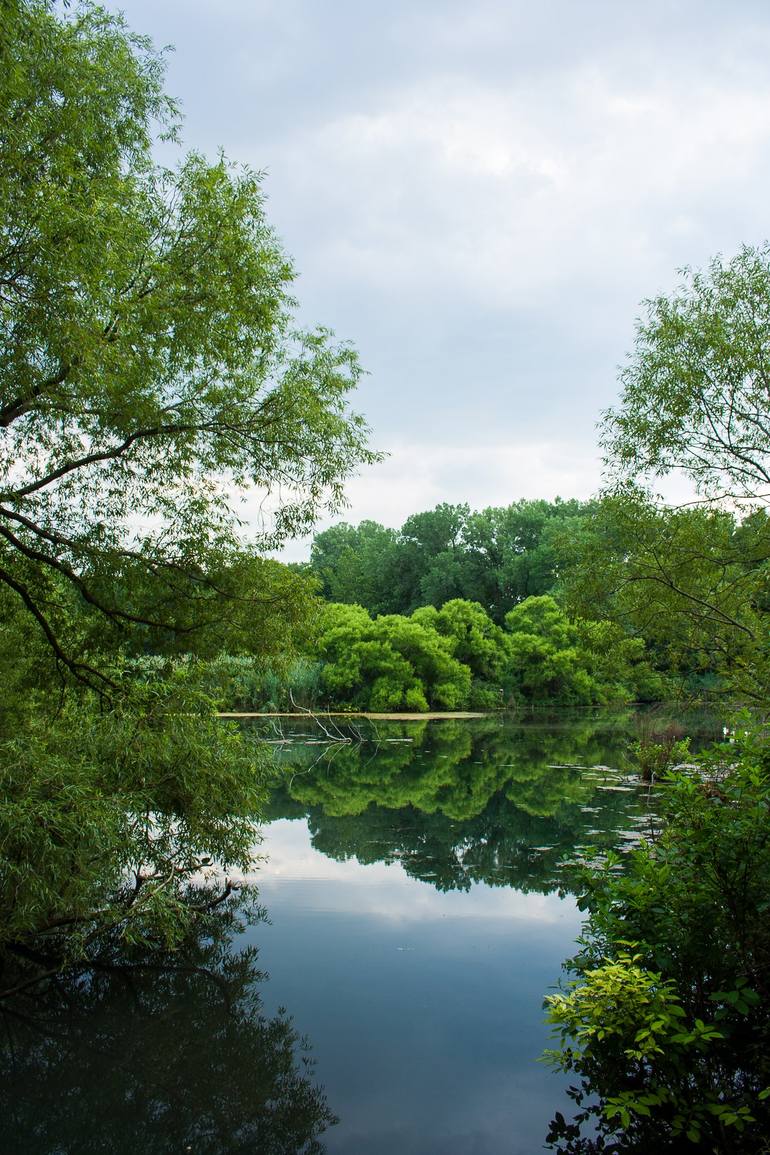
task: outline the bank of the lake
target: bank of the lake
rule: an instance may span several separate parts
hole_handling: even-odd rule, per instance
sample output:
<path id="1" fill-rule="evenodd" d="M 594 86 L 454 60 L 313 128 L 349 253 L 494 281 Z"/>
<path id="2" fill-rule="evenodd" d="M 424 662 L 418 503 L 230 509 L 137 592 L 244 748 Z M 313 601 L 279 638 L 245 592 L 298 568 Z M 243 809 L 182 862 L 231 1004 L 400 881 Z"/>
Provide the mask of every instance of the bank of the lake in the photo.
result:
<path id="1" fill-rule="evenodd" d="M 224 718 L 242 719 L 279 718 L 299 719 L 308 718 L 319 720 L 327 718 L 360 718 L 374 720 L 415 722 L 448 719 L 476 719 L 491 716 L 488 712 L 474 711 L 431 711 L 422 713 L 406 712 L 327 711 L 307 711 L 302 712 L 294 711 L 220 711 L 218 716 Z"/>

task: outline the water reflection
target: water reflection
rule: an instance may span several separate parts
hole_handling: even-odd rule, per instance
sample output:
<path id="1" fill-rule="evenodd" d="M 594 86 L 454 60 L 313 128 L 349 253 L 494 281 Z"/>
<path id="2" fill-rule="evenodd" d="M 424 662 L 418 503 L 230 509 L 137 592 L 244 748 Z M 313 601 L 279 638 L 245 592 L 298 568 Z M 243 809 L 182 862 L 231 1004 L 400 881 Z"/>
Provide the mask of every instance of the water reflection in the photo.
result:
<path id="1" fill-rule="evenodd" d="M 480 884 L 444 892 L 404 874 L 400 864 L 335 862 L 310 846 L 304 821 L 281 820 L 267 828 L 263 847 L 269 857 L 260 875 L 260 892 L 272 915 L 268 934 L 259 929 L 263 962 L 272 974 L 265 999 L 284 998 L 313 1040 L 321 1076 L 341 1121 L 327 1136 L 330 1155 L 529 1155 L 539 1150 L 563 1081 L 536 1061 L 548 1041 L 541 1010 L 543 994 L 558 976 L 560 965 L 580 928 L 580 914 L 570 899 Z"/>
<path id="2" fill-rule="evenodd" d="M 653 797 L 636 775 L 623 771 L 634 720 L 629 716 L 573 719 L 569 726 L 518 723 L 493 717 L 479 720 L 376 724 L 376 729 L 363 732 L 364 741 L 322 744 L 312 726 L 290 727 L 276 744 L 278 773 L 269 818 L 307 817 L 314 847 L 335 860 L 357 859 L 361 863 L 400 861 L 406 873 L 441 890 L 468 889 L 474 881 L 544 893 L 576 890 L 576 865 L 584 848 L 623 849 L 649 827 Z"/>
<path id="3" fill-rule="evenodd" d="M 549 1042 L 541 1000 L 559 979 L 561 961 L 573 952 L 582 917 L 569 893 L 578 891 L 581 847 L 622 848 L 648 828 L 651 798 L 626 761 L 628 746 L 638 735 L 633 715 L 535 723 L 488 717 L 479 721 L 351 724 L 351 743 L 328 743 L 311 721 L 274 728 L 276 782 L 264 846 L 268 859 L 258 879 L 273 922 L 264 955 L 285 996 L 317 1045 L 323 1078 L 342 1120 L 328 1137 L 329 1151 L 342 1155 L 531 1155 L 542 1148 L 553 1106 L 565 1089 L 564 1082 L 536 1061 Z"/>
<path id="4" fill-rule="evenodd" d="M 89 1155 L 95 1153 L 221 1155 L 222 1151 L 255 1155 L 318 1155 L 325 1150 L 318 1137 L 334 1120 L 322 1090 L 313 1082 L 312 1059 L 285 1011 L 266 1017 L 259 993 L 260 974 L 254 948 L 235 949 L 231 936 L 241 928 L 231 912 L 218 912 L 201 937 L 180 953 L 144 952 L 101 957 L 89 975 L 64 975 L 43 990 L 39 985 L 2 1002 L 3 1034 L 0 1052 L 3 1109 L 0 1113 L 0 1150 L 9 1155 Z M 10 964 L 5 960 L 4 988 L 15 985 Z"/>
<path id="5" fill-rule="evenodd" d="M 582 717 L 567 725 L 518 723 L 492 717 L 474 722 L 377 723 L 376 732 L 356 724 L 355 742 L 328 744 L 309 721 L 275 732 L 275 788 L 268 817 L 277 820 L 266 832 L 267 865 L 255 876 L 273 923 L 242 934 L 236 912 L 222 910 L 185 954 L 104 955 L 90 975 L 64 977 L 53 987 L 23 991 L 5 1011 L 0 1057 L 0 1151 L 28 1155 L 258 1152 L 262 1155 L 311 1155 L 327 1148 L 339 1155 L 529 1155 L 540 1148 L 560 1082 L 535 1061 L 548 1040 L 540 1006 L 579 930 L 580 916 L 573 901 L 549 892 L 577 890 L 575 860 L 583 846 L 622 846 L 648 823 L 649 794 L 623 767 L 634 719 Z M 315 1042 L 323 1081 L 343 1121 L 328 1132 L 333 1117 L 294 1025 L 277 1004 L 285 1000 Z M 252 942 L 274 977 L 263 985 Z"/>

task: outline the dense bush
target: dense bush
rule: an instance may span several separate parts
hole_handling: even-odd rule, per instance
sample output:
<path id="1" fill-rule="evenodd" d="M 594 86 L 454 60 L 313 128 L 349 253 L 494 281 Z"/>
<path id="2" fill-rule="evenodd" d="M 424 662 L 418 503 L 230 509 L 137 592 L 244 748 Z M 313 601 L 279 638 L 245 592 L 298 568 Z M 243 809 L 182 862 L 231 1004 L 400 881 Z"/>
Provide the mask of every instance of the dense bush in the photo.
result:
<path id="1" fill-rule="evenodd" d="M 532 702 L 589 705 L 627 702 L 662 697 L 668 688 L 664 679 L 651 669 L 642 639 L 627 637 L 619 626 L 608 622 L 570 621 L 551 596 L 529 597 L 506 616 L 506 629 L 496 625 L 480 604 L 454 598 L 439 608 L 423 606 L 408 617 L 392 614 L 373 617 L 361 606 L 337 603 L 320 606 L 305 654 L 280 658 L 222 653 L 196 665 L 201 686 L 227 710 L 255 711 L 324 708 L 381 711 L 414 711 L 472 709 L 492 710 Z M 165 664 L 161 657 L 147 657 L 136 662 L 136 668 L 158 672 Z M 193 658 L 180 658 L 176 664 L 191 666 Z"/>
<path id="2" fill-rule="evenodd" d="M 673 775 L 665 788 L 663 833 L 631 854 L 626 872 L 616 873 L 611 862 L 588 877 L 583 903 L 589 914 L 580 953 L 568 964 L 576 976 L 565 991 L 547 999 L 549 1015 L 562 1044 L 550 1057 L 558 1067 L 580 1076 L 575 1095 L 580 1111 L 572 1124 L 557 1115 L 550 1139 L 563 1152 L 630 1152 L 671 1151 L 760 1153 L 770 1148 L 770 750 L 765 735 L 744 737 L 741 749 L 729 745 L 703 759 L 700 770 Z M 580 1136 L 587 1123 L 590 1137 Z"/>

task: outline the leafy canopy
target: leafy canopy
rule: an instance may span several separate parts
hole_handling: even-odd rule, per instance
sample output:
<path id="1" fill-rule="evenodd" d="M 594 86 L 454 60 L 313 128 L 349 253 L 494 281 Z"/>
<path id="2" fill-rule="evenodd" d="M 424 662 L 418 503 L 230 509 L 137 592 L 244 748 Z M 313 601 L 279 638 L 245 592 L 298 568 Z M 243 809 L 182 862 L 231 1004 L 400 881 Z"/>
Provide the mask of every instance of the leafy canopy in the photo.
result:
<path id="1" fill-rule="evenodd" d="M 162 611 L 164 582 L 181 571 L 201 577 L 235 549 L 238 520 L 232 502 L 250 488 L 273 496 L 275 520 L 257 539 L 263 548 L 309 526 L 319 509 L 339 507 L 344 480 L 356 466 L 377 457 L 367 448 L 365 423 L 347 408 L 347 396 L 362 373 L 355 352 L 322 329 L 301 332 L 293 321 L 292 268 L 265 217 L 260 175 L 220 157 L 213 163 L 191 153 L 170 169 L 154 160 L 154 137 L 176 137 L 180 125 L 174 103 L 162 92 L 163 63 L 147 40 L 129 32 L 122 20 L 87 2 L 63 17 L 44 0 L 30 0 L 9 9 L 11 35 L 0 40 L 0 580 L 36 619 L 61 661 L 83 675 L 86 665 L 73 657 L 52 579 L 61 577 L 87 606 L 118 624 L 155 623 Z M 126 609 L 120 596 L 126 583 L 148 586 L 138 604 Z"/>
<path id="2" fill-rule="evenodd" d="M 683 469 L 706 497 L 764 498 L 770 494 L 770 405 L 767 394 L 770 377 L 770 245 L 758 248 L 744 247 L 730 262 L 717 257 L 705 272 L 685 270 L 679 290 L 669 297 L 661 296 L 646 302 L 646 315 L 638 324 L 635 348 L 623 373 L 621 406 L 604 414 L 603 445 L 615 476 L 637 478 Z"/>
<path id="3" fill-rule="evenodd" d="M 755 733 L 704 758 L 701 770 L 670 775 L 662 802 L 664 826 L 660 836 L 631 853 L 625 873 L 618 873 L 613 858 L 585 878 L 582 905 L 590 911 L 578 955 L 567 964 L 577 974 L 566 990 L 545 1000 L 561 1046 L 548 1056 L 557 1067 L 580 1076 L 573 1097 L 581 1109 L 571 1124 L 557 1114 L 549 1137 L 562 1152 L 630 1151 L 765 1152 L 770 1132 L 770 1086 L 768 994 L 770 943 L 767 915 L 770 854 L 767 825 L 769 794 L 767 734 Z M 596 1137 L 581 1137 L 581 1128 L 588 1122 Z"/>
<path id="4" fill-rule="evenodd" d="M 186 884 L 213 859 L 223 869 L 243 871 L 253 859 L 255 824 L 264 800 L 262 758 L 242 735 L 215 718 L 216 701 L 200 692 L 194 663 L 179 661 L 174 672 L 137 663 L 137 656 L 219 651 L 264 655 L 289 647 L 306 616 L 313 583 L 257 555 L 341 502 L 344 479 L 360 464 L 374 459 L 363 421 L 348 409 L 348 395 L 361 373 L 355 352 L 323 330 L 300 331 L 293 318 L 292 268 L 266 218 L 260 176 L 246 168 L 190 153 L 171 169 L 155 160 L 154 141 L 178 136 L 178 110 L 163 90 L 163 62 L 148 41 L 90 1 L 64 10 L 44 0 L 0 4 L 0 612 L 0 670 L 5 691 L 0 716 L 0 942 L 47 972 L 94 957 L 108 942 L 178 945 L 202 910 Z M 238 499 L 254 489 L 276 504 L 275 519 L 245 548 L 239 538 Z M 62 678 L 52 679 L 51 655 Z"/>

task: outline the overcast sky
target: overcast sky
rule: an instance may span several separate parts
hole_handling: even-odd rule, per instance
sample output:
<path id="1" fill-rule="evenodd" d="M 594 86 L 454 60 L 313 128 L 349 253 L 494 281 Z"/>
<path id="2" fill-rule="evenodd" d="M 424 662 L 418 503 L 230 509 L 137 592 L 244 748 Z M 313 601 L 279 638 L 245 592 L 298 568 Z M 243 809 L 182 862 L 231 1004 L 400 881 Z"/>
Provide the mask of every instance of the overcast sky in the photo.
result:
<path id="1" fill-rule="evenodd" d="M 676 285 L 676 270 L 770 236 L 770 5 L 764 0 L 540 0 L 538 4 L 508 0 L 389 0 L 130 0 L 107 7 L 122 9 L 131 27 L 177 49 L 169 59 L 167 89 L 183 102 L 185 144 L 213 155 L 221 145 L 229 156 L 265 171 L 269 215 L 296 264 L 303 321 L 327 325 L 356 345 L 369 374 L 354 399 L 373 429 L 373 443 L 392 456 L 350 483 L 348 521 L 371 517 L 390 525 L 441 501 L 466 501 L 478 508 L 528 497 L 588 497 L 601 482 L 595 427 L 601 411 L 617 398 L 617 368 L 630 348 L 641 300 Z"/>

